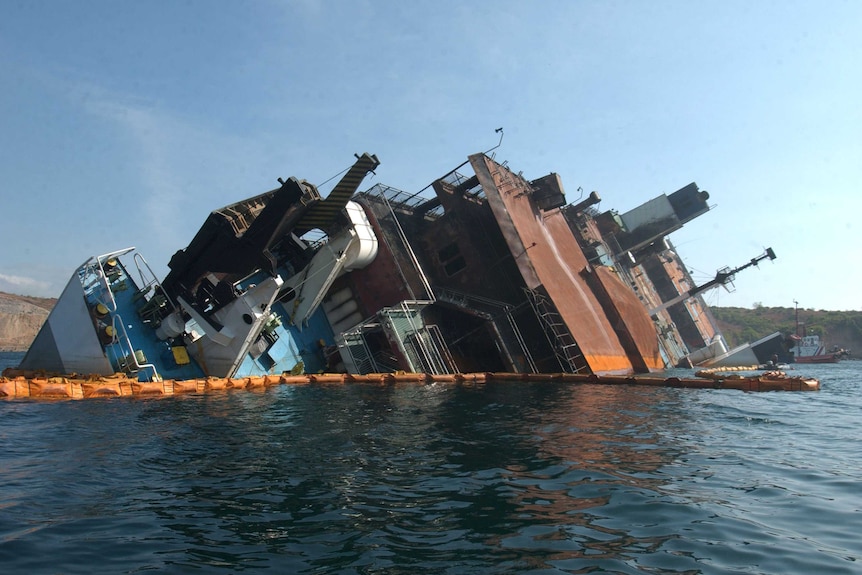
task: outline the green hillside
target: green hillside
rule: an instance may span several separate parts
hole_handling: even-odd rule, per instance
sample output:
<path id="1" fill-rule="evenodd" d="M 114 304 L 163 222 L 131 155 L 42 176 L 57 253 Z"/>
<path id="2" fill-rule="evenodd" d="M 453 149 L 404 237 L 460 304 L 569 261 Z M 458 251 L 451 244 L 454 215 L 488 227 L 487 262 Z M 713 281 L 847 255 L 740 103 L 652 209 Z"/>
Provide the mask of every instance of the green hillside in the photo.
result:
<path id="1" fill-rule="evenodd" d="M 752 309 L 733 307 L 710 307 L 711 310 L 730 347 L 753 341 L 777 331 L 787 334 L 795 333 L 796 312 L 794 308 L 756 306 Z M 808 333 L 820 335 L 827 347 L 836 346 L 851 350 L 858 350 L 862 355 L 862 311 L 818 311 L 799 308 L 799 324 L 803 324 Z"/>

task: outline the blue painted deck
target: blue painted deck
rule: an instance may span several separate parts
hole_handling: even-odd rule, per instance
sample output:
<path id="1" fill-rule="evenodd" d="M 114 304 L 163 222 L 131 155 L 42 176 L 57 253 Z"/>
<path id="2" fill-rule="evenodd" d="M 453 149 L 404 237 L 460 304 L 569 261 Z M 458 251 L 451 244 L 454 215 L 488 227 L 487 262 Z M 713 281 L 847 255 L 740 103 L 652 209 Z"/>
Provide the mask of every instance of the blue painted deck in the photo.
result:
<path id="1" fill-rule="evenodd" d="M 164 379 L 186 379 L 205 376 L 202 370 L 192 359 L 189 364 L 179 365 L 175 362 L 170 343 L 157 339 L 155 332 L 156 326 L 142 318 L 139 312 L 147 302 L 146 298 L 136 296 L 140 288 L 123 266 L 118 278 L 110 284 L 116 305 L 116 311 L 111 313 L 112 316 L 119 316 L 134 350 L 142 350 L 148 363 L 155 365 L 160 376 Z M 128 353 L 123 343 L 116 343 L 105 346 L 106 355 L 117 373 L 124 371 L 117 359 Z M 89 304 L 95 305 L 98 300 L 99 292 L 93 291 L 86 295 Z M 150 370 L 142 370 L 139 374 L 139 379 L 150 379 L 151 375 Z M 120 331 L 119 336 L 124 336 Z"/>

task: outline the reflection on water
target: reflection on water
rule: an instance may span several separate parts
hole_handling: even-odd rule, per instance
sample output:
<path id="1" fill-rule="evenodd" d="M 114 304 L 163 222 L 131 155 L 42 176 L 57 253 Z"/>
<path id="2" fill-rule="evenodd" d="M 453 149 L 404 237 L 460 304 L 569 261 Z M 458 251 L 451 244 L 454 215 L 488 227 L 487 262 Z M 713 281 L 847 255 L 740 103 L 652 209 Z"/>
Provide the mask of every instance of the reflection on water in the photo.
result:
<path id="1" fill-rule="evenodd" d="M 114 573 L 164 569 L 170 572 L 234 572 L 263 569 L 302 573 L 859 573 L 862 497 L 857 490 L 862 468 L 854 439 L 860 406 L 858 378 L 849 363 L 840 377 L 815 394 L 773 394 L 557 384 L 338 386 L 314 385 L 150 400 L 132 399 L 51 403 L 0 402 L 0 563 L 19 573 Z"/>

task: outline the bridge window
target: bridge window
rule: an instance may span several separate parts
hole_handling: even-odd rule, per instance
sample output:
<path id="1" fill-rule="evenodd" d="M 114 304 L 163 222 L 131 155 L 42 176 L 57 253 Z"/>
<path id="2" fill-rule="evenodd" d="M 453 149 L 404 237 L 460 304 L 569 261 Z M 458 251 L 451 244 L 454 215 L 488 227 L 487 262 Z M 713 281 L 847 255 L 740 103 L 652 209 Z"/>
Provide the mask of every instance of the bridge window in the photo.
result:
<path id="1" fill-rule="evenodd" d="M 466 267 L 466 262 L 461 254 L 457 243 L 453 242 L 440 249 L 438 252 L 438 259 L 443 266 L 446 274 L 451 277 L 462 270 Z"/>

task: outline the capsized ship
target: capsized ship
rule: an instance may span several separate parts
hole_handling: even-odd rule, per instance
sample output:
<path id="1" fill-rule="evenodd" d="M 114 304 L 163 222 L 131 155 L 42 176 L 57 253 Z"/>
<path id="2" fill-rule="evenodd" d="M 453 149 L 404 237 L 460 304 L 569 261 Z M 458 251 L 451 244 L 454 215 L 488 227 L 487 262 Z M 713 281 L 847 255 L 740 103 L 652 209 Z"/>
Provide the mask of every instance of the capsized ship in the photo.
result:
<path id="1" fill-rule="evenodd" d="M 531 181 L 481 152 L 415 194 L 380 184 L 358 193 L 362 180 L 380 164 L 375 155 L 361 154 L 325 199 L 312 183 L 294 178 L 279 181 L 281 187 L 213 211 L 186 248 L 171 257 L 168 275 L 160 281 L 142 255 L 130 248 L 91 257 L 76 270 L 19 368 L 69 374 L 125 373 L 146 380 L 337 372 L 360 374 L 401 371 L 437 374 L 476 372 L 619 374 L 646 373 L 726 352 L 718 329 L 667 235 L 708 210 L 708 195 L 693 183 L 623 214 L 595 208 L 602 198 L 595 192 L 568 205 L 560 178 L 555 172 Z"/>

